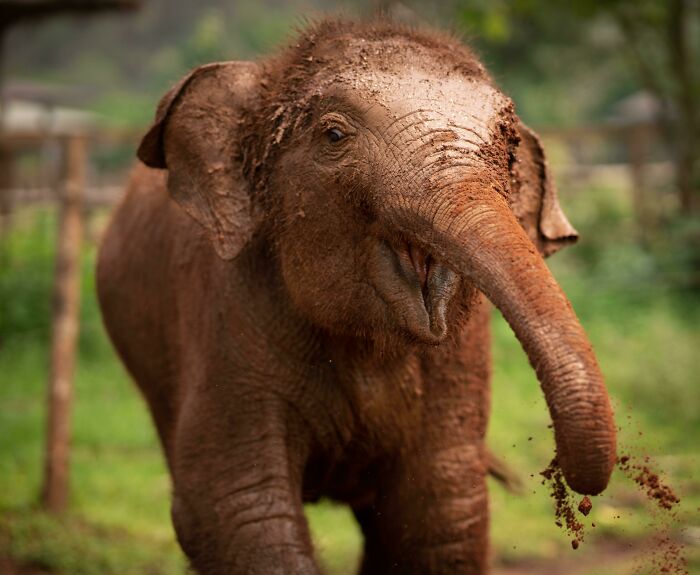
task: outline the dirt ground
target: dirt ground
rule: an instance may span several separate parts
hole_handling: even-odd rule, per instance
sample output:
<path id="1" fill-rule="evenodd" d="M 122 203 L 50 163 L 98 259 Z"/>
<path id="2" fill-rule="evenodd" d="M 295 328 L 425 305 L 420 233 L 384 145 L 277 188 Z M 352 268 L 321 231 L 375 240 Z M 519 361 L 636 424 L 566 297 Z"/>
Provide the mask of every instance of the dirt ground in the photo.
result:
<path id="1" fill-rule="evenodd" d="M 605 543 L 601 542 L 596 545 L 597 549 L 596 554 L 577 555 L 571 552 L 556 560 L 534 560 L 521 562 L 511 565 L 495 565 L 490 575 L 588 575 L 597 567 L 603 566 L 611 572 L 617 568 L 621 574 L 626 572 L 629 568 L 640 556 L 642 544 L 630 544 L 619 542 Z"/>
<path id="2" fill-rule="evenodd" d="M 579 575 L 590 574 L 597 567 L 604 565 L 609 572 L 615 572 L 616 567 L 622 573 L 627 572 L 639 557 L 644 543 L 640 542 L 634 545 L 618 542 L 606 543 L 602 542 L 597 544 L 598 552 L 594 554 L 581 555 L 569 554 L 557 560 L 535 560 L 509 565 L 495 565 L 490 575 Z M 52 575 L 53 572 L 30 566 L 19 565 L 7 559 L 0 559 L 0 575 Z"/>
<path id="3" fill-rule="evenodd" d="M 29 566 L 21 566 L 8 559 L 0 558 L 0 575 L 48 575 L 52 572 Z"/>

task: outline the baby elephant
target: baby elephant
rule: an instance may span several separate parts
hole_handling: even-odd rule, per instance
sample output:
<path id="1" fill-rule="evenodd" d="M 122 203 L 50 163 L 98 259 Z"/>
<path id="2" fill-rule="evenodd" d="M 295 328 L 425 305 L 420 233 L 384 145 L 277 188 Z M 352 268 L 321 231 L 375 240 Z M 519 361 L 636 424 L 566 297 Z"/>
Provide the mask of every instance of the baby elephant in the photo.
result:
<path id="1" fill-rule="evenodd" d="M 606 488 L 615 458 L 615 428 L 603 380 L 585 333 L 542 258 L 577 239 L 561 210 L 538 137 L 517 119 L 511 100 L 500 92 L 472 52 L 450 36 L 383 23 L 365 24 L 331 21 L 311 26 L 289 47 L 260 62 L 223 62 L 198 67 L 164 96 L 137 153 L 140 160 L 101 246 L 98 268 L 99 297 L 106 326 L 118 352 L 148 401 L 167 459 L 173 486 L 172 516 L 179 542 L 196 570 L 203 574 L 318 574 L 302 503 L 327 497 L 350 505 L 365 537 L 361 574 L 484 574 L 487 570 L 487 454 L 484 441 L 490 403 L 489 300 L 502 311 L 526 352 L 542 386 L 554 424 L 558 461 L 570 486 L 579 493 L 596 494 Z"/>

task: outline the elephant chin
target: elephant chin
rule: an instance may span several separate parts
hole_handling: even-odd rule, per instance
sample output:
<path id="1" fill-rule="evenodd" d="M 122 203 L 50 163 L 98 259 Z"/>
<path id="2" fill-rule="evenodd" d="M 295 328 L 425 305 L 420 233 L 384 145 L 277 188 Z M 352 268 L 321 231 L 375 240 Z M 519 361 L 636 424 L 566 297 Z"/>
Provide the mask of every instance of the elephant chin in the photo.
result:
<path id="1" fill-rule="evenodd" d="M 459 275 L 444 264 L 416 246 L 405 242 L 395 243 L 382 240 L 378 240 L 370 257 L 370 280 L 379 294 L 389 307 L 396 321 L 411 337 L 420 342 L 436 346 L 446 338 L 448 331 L 447 317 L 448 307 L 459 286 Z"/>

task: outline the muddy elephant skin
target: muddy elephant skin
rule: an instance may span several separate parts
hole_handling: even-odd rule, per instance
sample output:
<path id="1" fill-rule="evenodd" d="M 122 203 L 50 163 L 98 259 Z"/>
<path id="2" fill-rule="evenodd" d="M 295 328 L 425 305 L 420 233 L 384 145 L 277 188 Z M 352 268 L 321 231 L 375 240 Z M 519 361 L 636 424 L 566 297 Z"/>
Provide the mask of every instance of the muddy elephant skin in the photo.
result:
<path id="1" fill-rule="evenodd" d="M 606 488 L 615 458 L 615 429 L 607 395 L 592 349 L 568 301 L 544 264 L 543 257 L 576 240 L 576 233 L 561 212 L 539 140 L 516 116 L 513 107 L 468 48 L 446 35 L 383 23 L 324 22 L 308 28 L 291 46 L 260 62 L 224 62 L 198 67 L 162 98 L 151 130 L 144 137 L 126 195 L 105 235 L 98 263 L 98 290 L 105 323 L 119 354 L 148 401 L 166 455 L 173 486 L 172 516 L 179 542 L 196 570 L 203 574 L 318 574 L 302 503 L 326 497 L 350 504 L 366 538 L 361 573 L 485 574 L 488 553 L 487 452 L 483 441 L 488 420 L 490 363 L 487 299 L 500 309 L 523 346 L 540 381 L 553 420 L 558 461 L 572 489 L 592 495 Z"/>

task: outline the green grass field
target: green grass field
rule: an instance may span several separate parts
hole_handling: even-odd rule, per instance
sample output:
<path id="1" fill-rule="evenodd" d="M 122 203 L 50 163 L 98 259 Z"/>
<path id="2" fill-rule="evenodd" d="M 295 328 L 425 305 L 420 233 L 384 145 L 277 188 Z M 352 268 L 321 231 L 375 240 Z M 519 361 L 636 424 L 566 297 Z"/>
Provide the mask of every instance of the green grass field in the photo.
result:
<path id="1" fill-rule="evenodd" d="M 620 453 L 651 454 L 655 466 L 683 497 L 674 520 L 655 510 L 633 483 L 617 472 L 606 494 L 595 499 L 584 545 L 574 552 L 565 533 L 555 526 L 552 502 L 537 475 L 552 458 L 553 446 L 548 416 L 535 378 L 518 343 L 502 319 L 494 313 L 495 374 L 490 446 L 522 476 L 523 494 L 510 494 L 494 483 L 491 492 L 493 549 L 497 564 L 508 567 L 575 561 L 578 574 L 630 573 L 645 561 L 642 552 L 655 533 L 669 529 L 674 539 L 684 542 L 691 572 L 700 572 L 700 347 L 698 296 L 676 287 L 675 279 L 685 264 L 639 248 L 629 240 L 631 224 L 624 198 L 607 190 L 592 190 L 585 198 L 569 200 L 574 219 L 588 241 L 553 258 L 551 267 L 570 297 L 595 346 L 614 401 L 620 433 Z M 54 221 L 45 209 L 19 212 L 10 240 L 0 247 L 0 558 L 66 575 L 178 574 L 187 571 L 169 522 L 169 482 L 146 407 L 114 355 L 102 329 L 95 299 L 92 275 L 95 247 L 85 248 L 82 323 L 73 425 L 71 509 L 59 518 L 40 512 L 37 503 L 41 472 Z M 352 573 L 362 546 L 358 530 L 347 510 L 324 501 L 307 509 L 320 559 L 330 574 Z M 610 545 L 634 550 L 618 562 Z M 537 567 L 532 573 L 569 573 Z"/>

